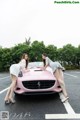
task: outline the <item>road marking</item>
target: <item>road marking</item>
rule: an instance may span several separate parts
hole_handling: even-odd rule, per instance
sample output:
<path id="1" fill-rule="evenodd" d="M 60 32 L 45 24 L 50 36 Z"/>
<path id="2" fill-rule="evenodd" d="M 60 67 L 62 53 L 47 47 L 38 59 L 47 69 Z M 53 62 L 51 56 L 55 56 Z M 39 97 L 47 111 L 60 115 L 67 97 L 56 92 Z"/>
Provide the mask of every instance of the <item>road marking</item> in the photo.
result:
<path id="1" fill-rule="evenodd" d="M 77 78 L 79 77 L 66 73 L 63 74 L 73 77 Z"/>
<path id="2" fill-rule="evenodd" d="M 68 101 L 64 102 L 63 104 L 68 114 L 45 114 L 45 119 L 55 119 L 53 120 L 60 119 L 76 119 L 74 118 L 79 119 L 80 119 L 80 114 L 76 114 L 71 106 Z M 60 98 L 61 100 L 65 98 L 63 94 L 64 93 L 59 93 Z"/>
<path id="3" fill-rule="evenodd" d="M 64 102 L 63 104 L 68 114 L 75 114 L 74 110 L 73 109 L 69 103 L 68 101 Z M 61 100 L 65 98 L 63 94 L 64 93 L 59 93 L 60 98 Z"/>
<path id="4" fill-rule="evenodd" d="M 0 95 L 1 94 L 7 90 L 9 89 L 9 87 L 7 88 L 3 89 L 5 90 L 0 91 Z"/>
<path id="5" fill-rule="evenodd" d="M 53 120 L 58 119 L 62 119 L 60 120 L 64 119 L 62 120 L 67 119 L 73 119 L 71 120 L 75 119 L 79 119 L 80 120 L 80 114 L 45 114 L 45 119 L 55 119 Z"/>
<path id="6" fill-rule="evenodd" d="M 9 76 L 1 78 L 0 79 L 0 80 L 11 77 Z"/>

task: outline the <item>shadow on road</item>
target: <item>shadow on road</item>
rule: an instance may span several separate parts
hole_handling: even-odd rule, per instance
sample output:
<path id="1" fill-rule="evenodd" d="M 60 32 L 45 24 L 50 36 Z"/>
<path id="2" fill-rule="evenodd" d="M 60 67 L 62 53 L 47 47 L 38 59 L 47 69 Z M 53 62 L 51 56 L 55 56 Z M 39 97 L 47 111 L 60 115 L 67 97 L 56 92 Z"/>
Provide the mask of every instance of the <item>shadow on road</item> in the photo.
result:
<path id="1" fill-rule="evenodd" d="M 46 99 L 46 103 L 48 100 L 48 102 L 53 100 L 54 101 L 58 100 L 59 98 L 59 97 L 58 93 L 53 93 L 55 94 L 45 95 L 15 95 L 15 100 L 19 102 L 26 102 L 24 103 L 29 102 L 44 102 Z"/>

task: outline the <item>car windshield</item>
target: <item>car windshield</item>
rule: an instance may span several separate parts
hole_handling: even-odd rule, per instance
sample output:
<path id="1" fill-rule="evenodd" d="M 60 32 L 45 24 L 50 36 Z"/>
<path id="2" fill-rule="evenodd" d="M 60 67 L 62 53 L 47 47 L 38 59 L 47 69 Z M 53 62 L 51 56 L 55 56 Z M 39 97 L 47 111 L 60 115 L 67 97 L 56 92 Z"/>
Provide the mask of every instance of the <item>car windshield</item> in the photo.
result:
<path id="1" fill-rule="evenodd" d="M 28 64 L 28 68 L 41 67 L 43 67 L 43 62 L 31 62 Z"/>

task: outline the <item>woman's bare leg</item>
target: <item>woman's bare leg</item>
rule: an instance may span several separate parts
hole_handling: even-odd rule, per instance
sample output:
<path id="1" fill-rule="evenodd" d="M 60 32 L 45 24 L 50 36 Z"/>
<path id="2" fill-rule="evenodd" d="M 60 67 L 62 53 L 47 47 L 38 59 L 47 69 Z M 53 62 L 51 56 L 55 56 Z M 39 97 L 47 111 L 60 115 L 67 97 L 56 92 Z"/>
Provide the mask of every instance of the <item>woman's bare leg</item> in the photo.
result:
<path id="1" fill-rule="evenodd" d="M 9 88 L 6 95 L 4 100 L 7 101 L 5 100 L 9 100 L 9 95 L 11 90 L 10 86 Z"/>
<path id="2" fill-rule="evenodd" d="M 5 99 L 5 101 L 8 100 L 14 100 L 12 99 L 14 90 L 16 86 L 16 81 L 17 77 L 13 75 L 11 75 L 11 78 L 12 82 L 7 92 Z"/>
<path id="3" fill-rule="evenodd" d="M 9 100 L 12 100 L 13 102 L 13 93 L 16 86 L 16 83 L 17 77 L 13 75 L 11 75 L 12 83 L 10 87 L 11 88 L 9 96 Z"/>
<path id="4" fill-rule="evenodd" d="M 64 96 L 67 97 L 68 95 L 66 90 L 64 81 L 63 77 L 63 73 L 61 69 L 57 69 L 54 74 L 60 85 L 62 89 Z"/>

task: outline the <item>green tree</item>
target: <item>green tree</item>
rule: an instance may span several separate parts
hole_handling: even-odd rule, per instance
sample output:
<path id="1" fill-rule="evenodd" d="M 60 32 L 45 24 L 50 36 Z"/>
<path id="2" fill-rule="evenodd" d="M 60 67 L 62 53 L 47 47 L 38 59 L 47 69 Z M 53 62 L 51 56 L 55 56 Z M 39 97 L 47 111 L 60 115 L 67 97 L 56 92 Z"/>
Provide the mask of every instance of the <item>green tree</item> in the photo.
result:
<path id="1" fill-rule="evenodd" d="M 29 39 L 25 38 L 25 43 L 28 45 L 30 45 L 31 41 L 31 37 L 27 38 Z"/>
<path id="2" fill-rule="evenodd" d="M 1 46 L 0 49 L 0 70 L 1 72 L 3 67 L 2 66 L 2 58 L 3 50 Z"/>
<path id="3" fill-rule="evenodd" d="M 76 63 L 79 68 L 80 68 L 80 44 L 77 49 L 76 47 Z"/>
<path id="4" fill-rule="evenodd" d="M 11 57 L 10 53 L 10 49 L 9 48 L 5 48 L 3 49 L 2 58 L 2 72 L 3 70 L 7 71 L 9 69 Z"/>
<path id="5" fill-rule="evenodd" d="M 66 44 L 68 45 L 63 46 L 63 48 L 61 48 L 57 49 L 57 47 L 53 45 L 51 45 L 45 46 L 43 41 L 40 42 L 36 40 L 31 44 L 30 39 L 31 38 L 25 40 L 28 40 L 25 43 L 19 44 L 11 48 L 4 48 L 0 47 L 0 71 L 5 71 L 9 70 L 10 65 L 16 63 L 18 63 L 20 60 L 23 53 L 28 53 L 29 57 L 30 57 L 30 61 L 41 61 L 42 59 L 42 53 L 47 53 L 47 54 L 53 61 L 57 61 L 56 60 L 60 62 L 60 63 L 66 67 L 66 69 L 72 69 L 79 68 L 80 70 L 80 45 L 77 47 L 72 46 L 71 44 Z"/>
<path id="6" fill-rule="evenodd" d="M 64 64 L 71 67 L 71 66 L 75 66 L 76 60 L 76 48 L 70 44 L 66 44 L 68 45 L 63 46 L 62 50 L 61 48 L 60 50 L 59 54 L 60 52 L 61 62 L 62 60 Z"/>
<path id="7" fill-rule="evenodd" d="M 31 44 L 30 56 L 31 60 L 32 61 L 36 61 L 34 60 L 38 61 L 41 61 L 41 55 L 45 50 L 45 46 L 43 42 L 38 42 L 37 40 L 35 41 Z"/>
<path id="8" fill-rule="evenodd" d="M 11 49 L 11 54 L 13 62 L 14 63 L 15 63 L 19 62 L 23 53 L 25 53 L 29 54 L 30 48 L 30 46 L 25 44 L 26 43 L 22 44 L 19 44 Z"/>
<path id="9" fill-rule="evenodd" d="M 47 46 L 45 51 L 50 58 L 54 61 L 58 60 L 57 59 L 57 47 L 56 47 L 53 45 L 49 45 Z"/>

